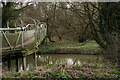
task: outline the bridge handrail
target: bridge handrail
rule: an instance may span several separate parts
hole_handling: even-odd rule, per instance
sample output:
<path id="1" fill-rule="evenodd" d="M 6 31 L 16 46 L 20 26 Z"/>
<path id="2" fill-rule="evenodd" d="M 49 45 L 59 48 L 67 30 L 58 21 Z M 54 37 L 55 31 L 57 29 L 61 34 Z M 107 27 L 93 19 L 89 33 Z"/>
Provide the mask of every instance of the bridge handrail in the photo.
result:
<path id="1" fill-rule="evenodd" d="M 30 24 L 26 25 L 26 27 L 22 27 L 10 28 L 0 28 L 0 31 L 12 31 L 10 30 L 19 31 L 23 31 L 31 25 L 35 25 L 33 24 Z M 41 24 L 45 25 L 44 24 L 46 23 L 40 22 L 39 23 L 37 26 L 39 26 Z M 36 27 L 35 26 L 35 28 L 36 28 Z"/>
<path id="2" fill-rule="evenodd" d="M 20 28 L 22 27 L 11 28 L 0 28 L 0 31 L 12 31 L 10 30 L 18 31 L 16 30 L 21 31 L 22 30 L 23 31 L 31 25 L 35 25 L 33 24 L 29 24 L 25 27 Z"/>

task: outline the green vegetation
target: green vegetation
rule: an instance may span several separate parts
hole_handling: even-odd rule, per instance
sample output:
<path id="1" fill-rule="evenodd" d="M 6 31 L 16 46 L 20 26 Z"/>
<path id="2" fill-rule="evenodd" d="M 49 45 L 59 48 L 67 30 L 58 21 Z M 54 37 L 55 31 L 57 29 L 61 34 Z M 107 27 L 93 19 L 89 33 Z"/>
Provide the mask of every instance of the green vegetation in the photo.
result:
<path id="1" fill-rule="evenodd" d="M 76 52 L 81 53 L 79 52 L 91 53 L 96 53 L 101 51 L 99 50 L 101 50 L 99 46 L 95 41 L 91 41 L 81 42 L 82 43 L 75 41 L 69 41 L 67 42 L 62 42 L 48 43 L 48 45 L 42 46 L 38 49 L 40 50 L 38 51 L 43 52 L 55 51 L 60 50 L 58 51 L 62 50 L 68 50 L 69 52 L 69 50 L 74 53 L 74 52 L 78 53 Z M 62 52 L 64 53 L 66 51 Z"/>
<path id="2" fill-rule="evenodd" d="M 55 78 L 59 79 L 63 79 L 76 78 L 95 78 L 93 79 L 98 78 L 118 78 L 118 69 L 116 68 L 106 66 L 99 64 L 92 64 L 84 63 L 81 65 L 72 65 L 65 63 L 61 63 L 63 64 L 49 65 L 41 67 L 38 67 L 34 69 L 34 72 L 33 70 L 29 71 L 21 72 L 22 73 L 16 72 L 12 73 L 8 75 L 3 75 L 3 78 L 40 78 L 57 79 Z"/>

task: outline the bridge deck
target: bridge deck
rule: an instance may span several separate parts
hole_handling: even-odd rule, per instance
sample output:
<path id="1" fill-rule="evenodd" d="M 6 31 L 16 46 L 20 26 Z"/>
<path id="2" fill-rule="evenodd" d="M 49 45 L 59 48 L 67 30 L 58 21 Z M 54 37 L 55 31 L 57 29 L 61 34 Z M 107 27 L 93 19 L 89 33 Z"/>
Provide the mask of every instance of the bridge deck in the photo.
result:
<path id="1" fill-rule="evenodd" d="M 4 55 L 4 53 L 8 52 L 12 52 L 18 50 L 29 49 L 27 48 L 32 49 L 33 49 L 33 52 L 35 48 L 39 46 L 37 45 L 40 45 L 42 41 L 43 41 L 47 34 L 47 25 L 44 23 L 40 23 L 39 21 L 39 23 L 35 25 L 36 24 L 28 24 L 24 27 L 8 28 L 0 28 L 0 34 L 2 37 L 2 48 L 0 48 L 1 51 L 2 49 L 2 55 Z"/>

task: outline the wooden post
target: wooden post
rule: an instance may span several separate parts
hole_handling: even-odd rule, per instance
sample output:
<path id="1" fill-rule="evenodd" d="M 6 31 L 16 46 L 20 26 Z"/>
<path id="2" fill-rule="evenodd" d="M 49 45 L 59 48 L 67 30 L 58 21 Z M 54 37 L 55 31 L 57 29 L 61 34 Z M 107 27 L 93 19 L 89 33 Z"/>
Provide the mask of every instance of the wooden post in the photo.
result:
<path id="1" fill-rule="evenodd" d="M 36 53 L 33 54 L 34 62 L 34 66 L 36 67 L 37 66 L 37 62 Z"/>
<path id="2" fill-rule="evenodd" d="M 11 60 L 10 55 L 8 55 L 8 59 L 7 62 L 8 66 L 8 70 L 11 71 Z"/>
<path id="3" fill-rule="evenodd" d="M 11 65 L 11 60 L 8 60 L 7 64 L 8 62 L 8 70 L 11 71 L 11 67 L 10 69 Z"/>
<path id="4" fill-rule="evenodd" d="M 23 70 L 26 70 L 26 57 L 24 55 L 22 58 Z"/>
<path id="5" fill-rule="evenodd" d="M 17 57 L 16 62 L 16 72 L 20 71 L 19 70 L 19 61 Z"/>

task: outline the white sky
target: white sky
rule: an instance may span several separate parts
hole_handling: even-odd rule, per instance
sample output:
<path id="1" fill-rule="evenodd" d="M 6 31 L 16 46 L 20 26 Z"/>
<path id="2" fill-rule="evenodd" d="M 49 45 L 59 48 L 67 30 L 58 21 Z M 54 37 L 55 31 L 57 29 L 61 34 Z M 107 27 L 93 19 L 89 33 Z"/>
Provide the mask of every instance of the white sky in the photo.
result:
<path id="1" fill-rule="evenodd" d="M 9 2 L 19 2 L 17 1 L 22 2 L 26 2 L 24 3 L 33 1 L 36 2 L 119 2 L 120 0 L 6 0 Z M 1 1 L 7 1 L 5 0 L 0 0 Z"/>

